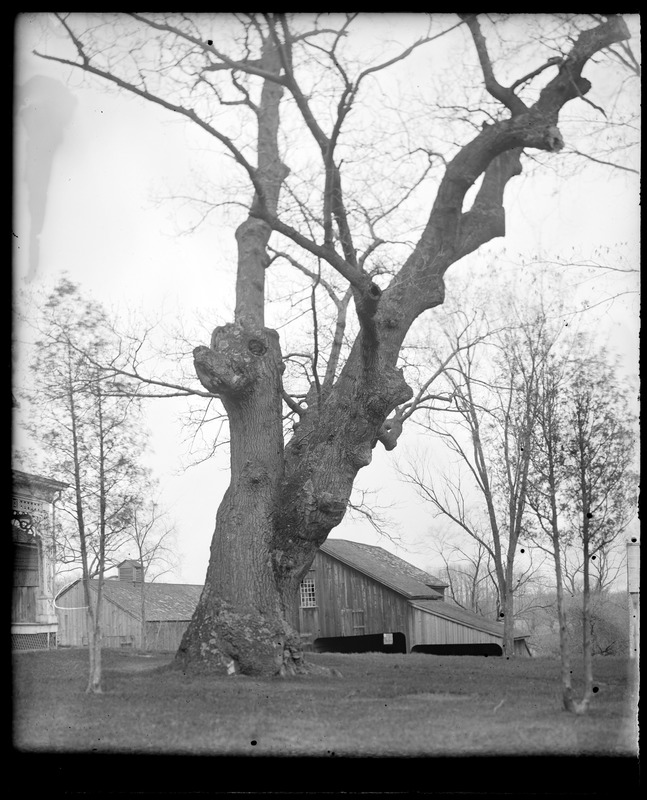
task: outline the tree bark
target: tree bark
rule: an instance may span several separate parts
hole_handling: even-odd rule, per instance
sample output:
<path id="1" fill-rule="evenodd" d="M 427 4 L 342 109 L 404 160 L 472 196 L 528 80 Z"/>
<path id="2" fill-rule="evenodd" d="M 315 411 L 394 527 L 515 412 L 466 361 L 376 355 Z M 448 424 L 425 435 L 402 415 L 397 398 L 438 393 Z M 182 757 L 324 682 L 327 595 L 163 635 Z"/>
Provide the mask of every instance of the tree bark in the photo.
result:
<path id="1" fill-rule="evenodd" d="M 301 579 L 311 565 L 317 548 L 344 516 L 357 470 L 369 463 L 383 423 L 390 411 L 412 395 L 400 372 L 373 355 L 363 354 L 364 369 L 347 370 L 323 404 L 313 403 L 284 454 L 281 414 L 282 363 L 278 335 L 270 329 L 251 331 L 235 324 L 215 329 L 210 348 L 195 348 L 195 364 L 203 385 L 220 396 L 229 415 L 231 435 L 231 483 L 219 508 L 205 588 L 195 615 L 182 642 L 178 657 L 181 663 L 232 673 L 259 674 L 288 673 L 304 669 L 297 635 L 286 622 Z"/>
<path id="2" fill-rule="evenodd" d="M 568 631 L 564 596 L 562 564 L 561 563 L 560 536 L 555 515 L 553 519 L 553 532 L 552 537 L 555 565 L 557 612 L 558 616 L 560 651 L 562 694 L 562 701 L 565 710 L 571 712 L 576 711 L 573 693 L 570 664 Z"/>
<path id="3" fill-rule="evenodd" d="M 102 658 L 101 627 L 99 622 L 94 615 L 88 614 L 88 636 L 89 658 L 89 677 L 86 692 L 97 694 L 102 693 Z"/>
<path id="4" fill-rule="evenodd" d="M 546 452 L 548 472 L 547 476 L 548 496 L 550 507 L 550 530 L 555 568 L 557 612 L 559 629 L 560 661 L 561 667 L 562 699 L 564 710 L 571 712 L 576 711 L 572 684 L 569 649 L 569 638 L 564 593 L 564 581 L 561 552 L 561 536 L 557 501 L 558 493 L 557 466 L 556 461 L 558 444 L 557 401 L 556 387 L 550 386 L 544 401 L 540 423 L 542 430 L 543 442 Z"/>
<path id="5" fill-rule="evenodd" d="M 277 572 L 274 549 L 277 536 L 279 498 L 284 471 L 282 416 L 282 378 L 283 366 L 278 333 L 264 327 L 264 286 L 271 226 L 256 215 L 260 206 L 274 214 L 287 170 L 281 161 L 278 146 L 279 106 L 284 87 L 279 82 L 265 80 L 258 112 L 258 169 L 257 189 L 248 218 L 240 225 L 236 233 L 238 252 L 235 323 L 214 329 L 210 347 L 197 347 L 194 351 L 195 370 L 204 387 L 219 396 L 229 417 L 231 458 L 231 481 L 218 510 L 205 586 L 196 611 L 179 648 L 177 660 L 185 668 L 243 674 L 283 674 L 300 669 L 301 659 L 298 637 L 287 621 L 289 595 L 282 575 Z M 278 76 L 282 65 L 277 45 L 268 38 L 263 45 L 263 70 Z"/>
<path id="6" fill-rule="evenodd" d="M 510 658 L 515 656 L 514 639 L 514 592 L 513 569 L 513 560 L 508 557 L 506 568 L 506 578 L 503 590 L 504 633 L 503 640 L 503 655 Z"/>
<path id="7" fill-rule="evenodd" d="M 197 348 L 195 354 L 196 369 L 202 381 L 220 395 L 228 414 L 231 434 L 231 482 L 219 507 L 205 586 L 195 615 L 183 640 L 178 656 L 181 662 L 213 669 L 250 674 L 274 674 L 293 665 L 293 651 L 298 651 L 297 642 L 285 619 L 284 586 L 275 569 L 272 546 L 276 538 L 277 508 L 283 474 L 282 389 L 281 376 L 283 368 L 278 333 L 265 328 L 251 331 L 236 324 L 215 329 L 210 348 Z"/>
<path id="8" fill-rule="evenodd" d="M 141 621 L 140 647 L 143 652 L 147 652 L 147 639 L 146 616 L 145 580 L 145 575 L 143 561 L 140 553 L 141 574 L 140 597 Z"/>
<path id="9" fill-rule="evenodd" d="M 583 581 L 582 604 L 582 647 L 584 684 L 580 701 L 574 704 L 574 711 L 579 714 L 585 714 L 592 697 L 593 682 L 590 595 L 590 562 L 591 552 L 590 509 L 591 491 L 589 483 L 590 477 L 588 473 L 591 468 L 591 459 L 587 434 L 590 421 L 578 405 L 575 416 L 576 422 L 576 441 L 579 477 L 582 525 L 581 530 L 583 549 Z"/>

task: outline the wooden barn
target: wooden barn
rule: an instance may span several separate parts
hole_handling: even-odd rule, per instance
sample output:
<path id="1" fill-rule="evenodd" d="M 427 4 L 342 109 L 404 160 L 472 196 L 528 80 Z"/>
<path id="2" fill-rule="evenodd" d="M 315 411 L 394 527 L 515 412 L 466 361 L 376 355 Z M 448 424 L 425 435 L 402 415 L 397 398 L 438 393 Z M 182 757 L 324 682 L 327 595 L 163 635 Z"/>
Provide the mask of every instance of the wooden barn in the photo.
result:
<path id="1" fill-rule="evenodd" d="M 131 560 L 127 560 L 118 565 L 118 576 L 104 580 L 102 616 L 103 643 L 104 647 L 142 649 L 141 632 L 142 608 L 142 584 L 144 590 L 146 629 L 146 649 L 153 651 L 176 651 L 196 607 L 203 587 L 199 585 L 142 582 L 140 564 Z M 58 619 L 58 641 L 60 646 L 88 646 L 87 619 L 83 583 L 80 578 L 60 591 L 56 598 L 56 612 Z M 90 588 L 95 600 L 99 581 L 95 579 L 90 582 Z"/>
<path id="2" fill-rule="evenodd" d="M 376 651 L 408 653 L 421 652 L 436 654 L 502 655 L 503 625 L 462 609 L 444 598 L 446 584 L 382 548 L 338 539 L 328 539 L 318 551 L 310 571 L 301 584 L 300 596 L 296 599 L 292 622 L 299 632 L 305 645 L 319 651 L 353 652 Z M 515 655 L 529 656 L 530 652 L 524 635 L 515 638 Z"/>
<path id="3" fill-rule="evenodd" d="M 56 646 L 58 624 L 54 606 L 54 550 L 53 530 L 55 501 L 68 484 L 59 481 L 13 469 L 12 526 L 13 566 L 11 640 L 13 650 L 47 649 Z"/>

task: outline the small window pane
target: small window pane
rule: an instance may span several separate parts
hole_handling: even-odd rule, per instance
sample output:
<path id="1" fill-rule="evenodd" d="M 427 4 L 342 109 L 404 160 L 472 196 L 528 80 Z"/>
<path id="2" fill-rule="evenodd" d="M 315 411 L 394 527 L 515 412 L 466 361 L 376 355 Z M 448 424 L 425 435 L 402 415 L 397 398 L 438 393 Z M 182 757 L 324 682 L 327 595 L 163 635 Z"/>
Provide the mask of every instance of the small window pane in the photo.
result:
<path id="1" fill-rule="evenodd" d="M 301 608 L 316 607 L 315 581 L 313 577 L 308 576 L 302 582 L 300 588 L 300 592 Z"/>

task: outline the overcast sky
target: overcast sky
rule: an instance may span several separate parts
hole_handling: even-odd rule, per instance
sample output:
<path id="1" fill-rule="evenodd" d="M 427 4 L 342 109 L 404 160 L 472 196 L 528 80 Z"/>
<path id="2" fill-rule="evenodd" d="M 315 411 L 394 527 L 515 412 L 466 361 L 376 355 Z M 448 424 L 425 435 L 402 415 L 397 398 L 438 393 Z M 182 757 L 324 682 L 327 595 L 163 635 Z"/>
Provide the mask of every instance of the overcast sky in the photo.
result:
<path id="1" fill-rule="evenodd" d="M 31 55 L 45 40 L 42 15 L 25 15 L 19 18 L 16 41 L 16 122 L 14 232 L 14 274 L 17 287 L 28 278 L 50 286 L 64 271 L 97 299 L 109 305 L 125 302 L 151 310 L 162 308 L 181 314 L 223 318 L 231 317 L 235 275 L 230 265 L 234 250 L 233 229 L 222 230 L 210 220 L 189 236 L 179 236 L 175 206 L 155 200 L 185 180 L 205 143 L 167 112 L 84 81 L 81 74 Z M 528 260 L 536 253 L 574 249 L 592 253 L 598 245 L 619 248 L 637 267 L 639 250 L 638 181 L 624 173 L 601 169 L 590 171 L 562 186 L 552 177 L 513 181 L 506 194 L 507 222 L 506 253 L 523 253 Z M 174 404 L 163 400 L 151 410 L 156 472 L 163 482 L 165 498 L 177 522 L 182 563 L 173 579 L 190 583 L 203 583 L 217 507 L 228 482 L 226 454 L 183 473 L 179 468 L 184 455 Z M 412 489 L 398 482 L 392 464 L 417 446 L 413 428 L 404 435 L 394 455 L 376 447 L 372 465 L 360 473 L 360 486 L 379 491 L 382 505 L 396 504 L 390 511 L 404 549 L 378 537 L 368 524 L 346 519 L 331 535 L 384 546 L 422 567 L 430 563 L 427 534 L 433 523 Z M 609 342 L 627 357 L 628 370 L 635 369 L 638 341 L 638 297 L 626 296 L 590 319 L 593 327 L 607 326 Z M 30 173 L 28 153 L 38 151 L 40 170 Z M 597 301 L 601 282 L 586 289 Z M 42 110 L 29 114 L 29 99 Z"/>

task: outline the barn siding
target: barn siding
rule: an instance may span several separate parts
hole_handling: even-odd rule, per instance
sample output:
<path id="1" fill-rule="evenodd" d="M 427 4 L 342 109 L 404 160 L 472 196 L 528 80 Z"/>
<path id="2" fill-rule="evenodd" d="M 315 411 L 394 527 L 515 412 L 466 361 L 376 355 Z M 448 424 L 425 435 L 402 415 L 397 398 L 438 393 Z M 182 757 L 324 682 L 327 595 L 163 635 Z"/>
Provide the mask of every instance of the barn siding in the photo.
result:
<path id="1" fill-rule="evenodd" d="M 390 632 L 400 632 L 408 636 L 408 620 L 409 606 L 406 600 L 388 588 L 319 550 L 313 564 L 315 575 L 316 609 L 300 609 L 292 617 L 298 620 L 300 634 L 311 641 L 320 638 L 354 635 L 353 611 L 364 611 L 364 634 Z M 301 604 L 298 596 L 295 603 Z"/>
<path id="2" fill-rule="evenodd" d="M 82 582 L 78 582 L 56 600 L 59 623 L 59 644 L 63 646 L 88 646 L 88 623 L 83 586 Z M 106 647 L 118 647 L 123 646 L 140 647 L 140 621 L 103 597 L 101 608 L 101 625 L 103 633 L 103 642 Z M 96 604 L 96 593 L 91 590 L 91 596 Z"/>
<path id="3" fill-rule="evenodd" d="M 464 622 L 440 616 L 446 601 L 438 599 L 438 614 L 432 609 L 421 609 L 398 593 L 320 550 L 313 563 L 317 608 L 300 608 L 300 596 L 296 598 L 292 617 L 304 642 L 312 642 L 320 638 L 392 632 L 401 632 L 406 636 L 407 652 L 416 645 L 445 644 L 502 644 L 502 633 L 483 631 Z M 364 611 L 364 631 L 353 630 L 353 611 Z"/>
<path id="4" fill-rule="evenodd" d="M 183 636 L 189 625 L 190 620 L 182 620 L 180 621 L 155 621 L 146 623 L 147 641 L 147 650 L 158 651 L 177 652 Z"/>
<path id="5" fill-rule="evenodd" d="M 56 599 L 56 611 L 59 623 L 58 640 L 59 645 L 66 646 L 81 646 L 84 639 L 87 643 L 87 625 L 84 594 L 82 584 L 76 583 L 66 591 L 64 595 Z"/>
<path id="6" fill-rule="evenodd" d="M 58 645 L 71 646 L 79 647 L 88 645 L 88 625 L 82 581 L 73 586 L 56 600 L 59 625 Z M 102 603 L 101 620 L 103 635 L 102 639 L 104 647 L 141 649 L 141 621 L 104 597 Z M 147 649 L 157 651 L 175 651 L 179 646 L 183 634 L 189 623 L 189 619 L 178 621 L 147 621 Z M 92 596 L 96 599 L 96 594 L 92 591 Z"/>
<path id="7" fill-rule="evenodd" d="M 502 635 L 498 636 L 469 626 L 456 621 L 443 618 L 428 611 L 412 608 L 412 634 L 410 646 L 426 644 L 458 644 L 491 643 L 502 644 Z M 445 601 L 436 601 L 440 603 Z"/>

